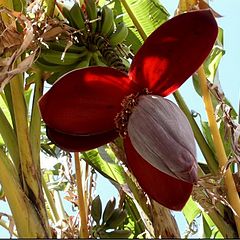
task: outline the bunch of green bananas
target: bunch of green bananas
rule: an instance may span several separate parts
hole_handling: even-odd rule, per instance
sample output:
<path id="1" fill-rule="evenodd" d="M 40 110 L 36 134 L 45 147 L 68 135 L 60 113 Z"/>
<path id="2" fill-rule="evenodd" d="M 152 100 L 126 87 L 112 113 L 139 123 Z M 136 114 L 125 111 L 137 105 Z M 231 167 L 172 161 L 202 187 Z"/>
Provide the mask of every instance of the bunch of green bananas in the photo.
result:
<path id="1" fill-rule="evenodd" d="M 122 45 L 128 34 L 128 29 L 124 22 L 116 25 L 113 10 L 106 5 L 102 7 L 98 7 L 95 0 L 85 0 L 84 9 L 76 2 L 70 9 L 64 6 L 61 8 L 62 14 L 67 20 L 67 24 L 76 30 L 71 40 L 72 46 L 67 47 L 69 40 L 60 36 L 60 40 L 56 41 L 46 42 L 42 45 L 41 53 L 36 63 L 37 67 L 52 74 L 47 81 L 51 84 L 62 75 L 67 72 L 73 69 L 86 67 L 94 65 L 107 66 L 111 66 L 126 71 L 126 65 L 128 64 L 119 53 L 118 48 Z"/>
<path id="2" fill-rule="evenodd" d="M 92 229 L 92 237 L 109 238 L 127 238 L 131 235 L 131 231 L 127 229 L 120 229 L 120 226 L 123 225 L 124 221 L 126 220 L 127 214 L 125 210 L 119 208 L 115 208 L 116 203 L 116 199 L 114 198 L 110 199 L 107 203 L 103 212 L 102 211 L 102 205 L 101 200 L 99 196 L 97 196 L 92 202 L 91 215 L 96 224 Z M 100 221 L 101 219 L 101 223 L 100 225 Z"/>

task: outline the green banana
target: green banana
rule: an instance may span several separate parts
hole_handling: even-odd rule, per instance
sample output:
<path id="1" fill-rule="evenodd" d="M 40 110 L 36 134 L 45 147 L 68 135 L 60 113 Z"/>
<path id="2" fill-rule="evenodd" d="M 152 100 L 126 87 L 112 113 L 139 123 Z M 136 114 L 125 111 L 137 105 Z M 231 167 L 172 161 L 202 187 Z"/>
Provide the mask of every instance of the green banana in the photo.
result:
<path id="1" fill-rule="evenodd" d="M 87 56 L 87 58 L 83 60 L 82 60 L 78 63 L 76 65 L 64 66 L 63 65 L 64 69 L 61 70 L 61 71 L 53 73 L 47 80 L 48 83 L 51 84 L 52 84 L 61 77 L 61 76 L 74 69 L 78 69 L 86 67 L 90 66 L 89 65 L 90 60 L 91 56 Z"/>
<path id="2" fill-rule="evenodd" d="M 101 218 L 102 212 L 102 205 L 99 195 L 92 201 L 91 214 L 91 215 L 94 220 L 98 225 L 99 223 Z"/>
<path id="3" fill-rule="evenodd" d="M 101 57 L 98 52 L 94 52 L 92 55 L 92 57 L 94 61 L 95 65 L 100 66 L 108 66 L 102 61 Z"/>
<path id="4" fill-rule="evenodd" d="M 36 66 L 40 69 L 44 71 L 51 72 L 58 72 L 63 70 L 67 67 L 66 66 L 60 65 L 50 64 L 40 57 L 39 57 L 35 63 Z"/>
<path id="5" fill-rule="evenodd" d="M 123 223 L 127 216 L 127 215 L 126 211 L 118 208 L 115 208 L 111 216 L 107 221 L 106 223 L 106 227 L 110 229 L 115 229 L 120 225 Z"/>
<path id="6" fill-rule="evenodd" d="M 131 231 L 129 230 L 115 230 L 110 232 L 102 231 L 99 233 L 101 239 L 102 238 L 108 238 L 112 239 L 119 238 L 126 239 L 131 235 Z"/>
<path id="7" fill-rule="evenodd" d="M 67 7 L 63 6 L 62 8 L 62 12 L 63 16 L 67 19 L 71 27 L 72 26 L 74 25 L 74 23 L 71 16 L 70 11 Z"/>
<path id="8" fill-rule="evenodd" d="M 107 36 L 112 34 L 114 29 L 114 15 L 112 9 L 110 8 L 106 5 L 105 4 L 102 8 L 102 14 L 101 25 L 102 23 L 101 28 L 101 35 L 103 36 Z"/>
<path id="9" fill-rule="evenodd" d="M 70 16 L 74 25 L 74 27 L 78 29 L 83 32 L 86 32 L 86 28 L 85 23 L 84 15 L 78 3 L 76 1 L 70 10 Z"/>
<path id="10" fill-rule="evenodd" d="M 81 60 L 81 59 L 84 55 L 83 54 L 71 53 L 66 52 L 63 58 L 63 52 L 53 50 L 49 49 L 42 49 L 40 57 L 47 63 L 54 65 L 62 65 L 66 66 L 67 65 L 72 65 L 76 63 Z"/>
<path id="11" fill-rule="evenodd" d="M 114 197 L 108 201 L 106 205 L 103 213 L 103 218 L 102 216 L 103 223 L 107 222 L 108 220 L 112 215 L 113 214 L 116 202 L 116 200 Z"/>
<path id="12" fill-rule="evenodd" d="M 47 44 L 50 50 L 51 49 L 57 51 L 64 52 L 66 49 L 67 44 L 68 44 L 66 40 L 61 39 L 57 41 L 48 42 L 45 44 Z M 67 47 L 67 51 L 65 52 L 75 53 L 79 53 L 79 54 L 85 51 L 87 51 L 87 50 L 86 46 L 82 45 L 80 46 L 73 44 L 68 48 Z M 44 47 L 41 48 L 44 49 L 49 49 L 45 47 Z"/>
<path id="13" fill-rule="evenodd" d="M 128 29 L 125 23 L 123 22 L 122 22 L 118 24 L 115 31 L 109 36 L 109 43 L 113 46 L 115 46 L 122 43 L 125 40 L 128 35 Z"/>
<path id="14" fill-rule="evenodd" d="M 55 81 L 57 81 L 60 77 L 66 73 L 72 69 L 69 69 L 65 70 L 67 69 L 64 70 L 60 72 L 56 72 L 54 73 L 46 80 L 48 84 L 52 84 L 51 85 L 55 83 Z"/>
<path id="15" fill-rule="evenodd" d="M 88 67 L 90 65 L 90 61 L 92 57 L 92 53 L 89 52 L 86 56 L 86 57 L 81 60 L 75 67 L 77 70 L 77 68 L 81 68 Z"/>
<path id="16" fill-rule="evenodd" d="M 96 1 L 94 0 L 85 0 L 86 10 L 88 18 L 88 20 L 90 25 L 90 29 L 92 33 L 96 32 L 97 26 L 98 13 L 97 8 Z"/>

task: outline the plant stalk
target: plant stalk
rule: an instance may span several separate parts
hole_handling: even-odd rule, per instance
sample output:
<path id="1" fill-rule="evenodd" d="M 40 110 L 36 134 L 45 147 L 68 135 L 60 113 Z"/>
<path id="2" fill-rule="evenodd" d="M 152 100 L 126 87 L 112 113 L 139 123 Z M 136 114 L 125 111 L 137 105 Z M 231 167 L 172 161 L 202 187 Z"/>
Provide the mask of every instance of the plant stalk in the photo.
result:
<path id="1" fill-rule="evenodd" d="M 47 215 L 45 207 L 43 193 L 39 177 L 39 173 L 37 173 L 36 165 L 33 160 L 32 153 L 31 145 L 28 131 L 27 112 L 26 106 L 23 89 L 23 82 L 22 75 L 17 75 L 11 80 L 10 85 L 11 89 L 14 112 L 16 127 L 17 136 L 22 173 L 24 178 L 23 181 L 27 184 L 28 195 L 31 191 L 31 199 L 36 208 L 40 212 L 39 216 L 46 231 L 46 237 L 51 237 L 50 229 L 48 223 Z"/>
<path id="2" fill-rule="evenodd" d="M 53 217 L 54 223 L 57 223 L 60 219 L 55 203 L 52 196 L 44 179 L 43 177 L 42 180 L 42 184 L 43 188 L 46 198 L 46 199 L 48 203 L 48 205 Z"/>
<path id="3" fill-rule="evenodd" d="M 15 169 L 12 165 L 11 162 L 4 153 L 0 149 L 0 166 L 1 172 L 0 177 L 0 181 L 9 204 L 9 206 L 13 215 L 14 220 L 18 234 L 18 238 L 42 238 L 46 237 L 45 230 L 42 225 L 38 215 L 33 205 L 29 199 L 23 191 L 18 176 Z"/>
<path id="4" fill-rule="evenodd" d="M 213 138 L 213 141 L 218 162 L 219 162 L 219 166 L 222 168 L 226 167 L 226 165 L 228 161 L 222 140 L 219 131 L 215 117 L 214 110 L 209 91 L 208 89 L 206 76 L 205 74 L 203 64 L 197 71 L 199 78 L 202 95 L 202 96 L 207 114 L 211 133 Z M 230 168 L 229 167 L 226 171 L 225 176 L 225 183 L 227 195 L 230 203 L 235 212 L 234 217 L 239 237 L 240 235 L 240 201 L 239 197 L 233 178 Z"/>
<path id="5" fill-rule="evenodd" d="M 82 177 L 80 163 L 79 153 L 77 152 L 74 153 L 75 164 L 76 178 L 77 186 L 78 198 L 79 212 L 81 221 L 80 230 L 80 237 L 83 238 L 88 238 L 89 236 L 87 222 L 87 217 L 85 205 L 84 193 L 83 188 L 82 181 Z"/>
<path id="6" fill-rule="evenodd" d="M 38 106 L 38 101 L 41 96 L 42 96 L 43 92 L 43 84 L 42 75 L 41 71 L 39 71 L 35 73 L 35 84 L 33 101 L 31 117 L 30 126 L 30 140 L 33 160 L 35 164 L 37 173 L 39 174 L 39 179 L 41 179 L 40 160 L 40 155 L 41 145 L 40 141 L 41 129 L 41 121 L 40 112 Z"/>
<path id="7" fill-rule="evenodd" d="M 21 169 L 20 168 L 20 164 L 18 148 L 18 144 L 17 142 L 15 133 L 11 125 L 10 124 L 1 108 L 0 109 L 0 122 L 1 126 L 5 126 L 0 128 L 0 133 L 2 137 L 4 142 L 6 145 L 12 160 L 14 163 L 17 170 Z"/>
<path id="8" fill-rule="evenodd" d="M 175 99 L 179 106 L 186 116 L 187 117 L 190 124 L 194 133 L 195 138 L 207 163 L 210 170 L 212 174 L 217 174 L 218 170 L 218 164 L 216 160 L 212 151 L 206 141 L 196 122 L 186 104 L 183 98 L 178 90 L 177 91 L 173 93 L 173 95 Z"/>

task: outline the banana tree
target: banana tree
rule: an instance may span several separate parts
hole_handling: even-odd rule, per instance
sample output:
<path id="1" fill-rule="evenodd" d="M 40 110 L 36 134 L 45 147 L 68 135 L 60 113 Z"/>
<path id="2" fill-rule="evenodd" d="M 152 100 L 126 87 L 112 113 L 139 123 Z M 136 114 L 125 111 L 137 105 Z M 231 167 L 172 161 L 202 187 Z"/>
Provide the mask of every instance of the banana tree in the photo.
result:
<path id="1" fill-rule="evenodd" d="M 0 166 L 1 200 L 7 200 L 12 214 L 10 226 L 1 216 L 0 225 L 18 237 L 47 238 L 55 237 L 112 238 L 129 238 L 180 237 L 177 223 L 170 210 L 182 211 L 190 227 L 200 214 L 203 222 L 205 237 L 239 237 L 239 199 L 237 189 L 237 171 L 232 163 L 239 159 L 239 125 L 236 121 L 237 114 L 218 87 L 210 87 L 217 82 L 217 67 L 224 53 L 222 37 L 223 32 L 217 25 L 215 18 L 220 16 L 203 1 L 179 1 L 177 15 L 170 20 L 167 10 L 157 1 L 142 1 L 136 4 L 133 0 L 116 0 L 112 2 L 89 0 L 68 4 L 56 1 L 28 2 L 5 0 L 0 10 L 1 89 L 0 128 L 1 137 Z M 195 119 L 198 115 L 193 115 L 177 89 L 193 74 L 194 91 L 203 97 L 209 122 L 200 121 L 201 130 Z M 104 210 L 101 196 L 95 196 L 96 175 L 99 173 L 110 181 L 119 194 L 118 202 L 115 197 L 107 201 Z M 207 163 L 199 163 L 196 154 L 195 139 L 205 159 Z M 172 92 L 178 105 L 165 98 Z M 54 165 L 45 162 L 57 160 Z M 67 204 L 71 205 L 73 210 L 67 210 Z M 48 170 L 42 166 L 53 165 Z M 215 123 L 218 118 L 221 126 Z"/>

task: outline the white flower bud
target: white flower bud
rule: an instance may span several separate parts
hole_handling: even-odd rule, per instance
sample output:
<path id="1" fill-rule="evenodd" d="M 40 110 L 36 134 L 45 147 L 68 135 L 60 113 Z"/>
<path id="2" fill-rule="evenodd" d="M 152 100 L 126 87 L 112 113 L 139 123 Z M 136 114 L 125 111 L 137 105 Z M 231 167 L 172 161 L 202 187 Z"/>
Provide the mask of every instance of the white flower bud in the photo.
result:
<path id="1" fill-rule="evenodd" d="M 169 175 L 178 179 L 191 183 L 197 182 L 197 172 L 196 149 L 194 137 L 190 124 L 182 111 L 171 101 L 162 97 L 155 95 L 141 95 L 138 100 L 138 105 L 134 107 L 128 122 L 128 132 L 131 142 L 138 153 L 148 162 L 156 168 Z"/>

